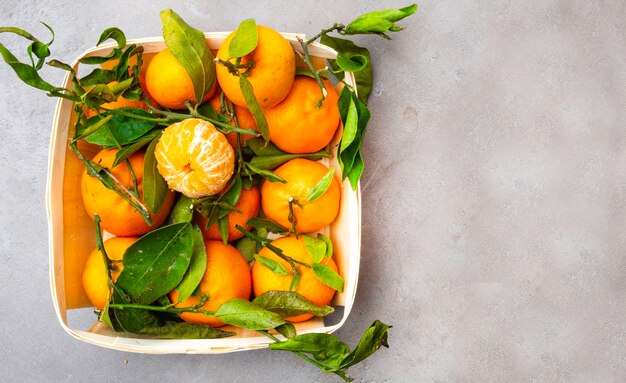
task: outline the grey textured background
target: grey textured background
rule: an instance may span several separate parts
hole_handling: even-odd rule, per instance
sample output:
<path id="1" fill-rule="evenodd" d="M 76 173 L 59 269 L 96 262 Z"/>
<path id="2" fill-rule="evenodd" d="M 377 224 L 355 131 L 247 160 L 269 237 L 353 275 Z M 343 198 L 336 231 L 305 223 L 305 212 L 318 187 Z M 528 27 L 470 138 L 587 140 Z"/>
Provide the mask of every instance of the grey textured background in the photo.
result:
<path id="1" fill-rule="evenodd" d="M 368 167 L 363 178 L 363 251 L 356 307 L 338 335 L 352 345 L 370 322 L 377 318 L 394 325 L 390 335 L 391 349 L 384 349 L 351 372 L 359 382 L 494 382 L 501 381 L 626 382 L 626 149 L 626 9 L 623 1 L 467 1 L 423 1 L 417 14 L 401 24 L 408 28 L 389 43 L 371 36 L 357 39 L 371 48 L 377 81 L 369 104 L 373 115 L 364 149 Z M 288 354 L 268 351 L 245 352 L 220 356 L 152 356 L 122 353 L 84 344 L 65 334 L 55 319 L 49 290 L 47 235 L 44 201 L 49 136 L 55 101 L 21 84 L 5 64 L 0 62 L 0 321 L 0 375 L 4 381 L 138 381 L 248 382 L 336 381 Z M 348 21 L 364 11 L 407 4 L 388 1 L 347 2 L 247 1 L 179 2 L 175 5 L 162 1 L 52 2 L 54 1 L 0 1 L 0 25 L 15 25 L 47 37 L 38 20 L 49 22 L 58 33 L 52 56 L 70 61 L 97 41 L 100 31 L 114 25 L 123 28 L 130 38 L 160 35 L 160 9 L 173 6 L 190 24 L 205 30 L 231 30 L 247 16 L 280 30 L 313 34 L 336 21 Z M 13 49 L 26 47 L 13 36 L 0 35 L 0 41 Z M 57 84 L 62 78 L 58 70 L 46 70 L 46 77 Z"/>

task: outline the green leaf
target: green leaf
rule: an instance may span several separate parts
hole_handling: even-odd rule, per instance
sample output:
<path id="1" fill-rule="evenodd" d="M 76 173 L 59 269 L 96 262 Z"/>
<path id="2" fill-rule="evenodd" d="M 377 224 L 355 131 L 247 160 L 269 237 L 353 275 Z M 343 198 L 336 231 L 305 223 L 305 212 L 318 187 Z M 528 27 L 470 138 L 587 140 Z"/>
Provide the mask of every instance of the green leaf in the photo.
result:
<path id="1" fill-rule="evenodd" d="M 14 27 L 0 27 L 0 33 L 13 33 L 20 36 L 25 38 L 31 41 L 39 41 L 38 39 L 28 32 L 22 29 Z M 44 22 L 43 24 L 47 26 Z"/>
<path id="2" fill-rule="evenodd" d="M 206 43 L 205 37 L 203 32 L 190 26 L 180 16 L 170 9 L 166 9 L 160 13 L 163 26 L 163 35 L 166 45 L 177 60 L 178 60 L 190 77 L 194 86 L 194 91 L 196 102 L 200 103 L 204 96 L 214 86 L 216 73 L 213 57 Z"/>
<path id="3" fill-rule="evenodd" d="M 124 254 L 124 267 L 115 284 L 128 293 L 134 303 L 143 304 L 149 304 L 174 289 L 181 281 L 189 266 L 193 248 L 194 238 L 191 223 L 180 223 L 159 228 L 143 236 L 129 247 Z"/>
<path id="4" fill-rule="evenodd" d="M 90 176 L 95 177 L 102 183 L 102 185 L 118 194 L 123 199 L 127 202 L 141 215 L 143 220 L 150 226 L 152 223 L 152 219 L 147 208 L 143 204 L 124 188 L 120 188 L 119 184 L 112 174 L 110 170 L 101 166 L 100 165 L 89 160 L 77 149 L 75 141 L 71 141 L 68 146 L 72 151 L 85 165 L 87 174 Z"/>
<path id="5" fill-rule="evenodd" d="M 342 135 L 340 147 L 339 152 L 343 152 L 354 140 L 357 134 L 358 130 L 358 114 L 356 106 L 351 96 L 347 112 L 345 119 L 344 129 Z"/>
<path id="6" fill-rule="evenodd" d="M 240 298 L 235 298 L 222 304 L 215 314 L 216 317 L 225 323 L 239 327 L 252 330 L 266 330 L 275 328 L 287 322 L 278 315 L 268 310 L 264 309 L 253 303 Z"/>
<path id="7" fill-rule="evenodd" d="M 20 62 L 4 45 L 0 44 L 0 53 L 5 61 L 14 71 L 21 80 L 28 85 L 35 88 L 50 92 L 63 90 L 63 88 L 56 87 L 43 80 L 39 75 L 37 71 L 33 66 Z"/>
<path id="8" fill-rule="evenodd" d="M 326 254 L 327 250 L 327 245 L 324 240 L 307 235 L 303 235 L 303 240 L 306 248 L 314 263 L 320 263 L 324 258 Z"/>
<path id="9" fill-rule="evenodd" d="M 364 164 L 361 153 L 359 150 L 356 157 L 352 167 L 349 172 L 348 176 L 352 189 L 355 190 L 357 186 L 363 172 L 364 168 Z"/>
<path id="10" fill-rule="evenodd" d="M 178 302 L 182 302 L 191 296 L 196 289 L 203 277 L 206 270 L 207 256 L 204 240 L 201 230 L 194 224 L 192 228 L 193 242 L 192 253 L 189 266 L 181 282 L 176 288 L 179 294 L 178 298 Z"/>
<path id="11" fill-rule="evenodd" d="M 417 4 L 412 5 L 398 9 L 391 9 L 366 13 L 358 17 L 353 21 L 347 25 L 345 29 L 340 33 L 349 35 L 360 34 L 376 34 L 389 39 L 385 32 L 397 32 L 404 29 L 394 24 L 394 23 L 414 14 L 417 10 Z"/>
<path id="12" fill-rule="evenodd" d="M 328 189 L 331 184 L 334 177 L 334 168 L 331 167 L 326 174 L 317 183 L 313 188 L 311 188 L 307 196 L 307 202 L 312 202 L 316 200 L 322 196 Z"/>
<path id="13" fill-rule="evenodd" d="M 236 248 L 245 258 L 247 262 L 249 262 L 254 259 L 254 255 L 256 254 L 257 250 L 257 243 L 253 240 L 247 237 L 242 237 L 237 243 Z"/>
<path id="14" fill-rule="evenodd" d="M 367 64 L 360 70 L 353 73 L 355 79 L 357 91 L 360 99 L 366 104 L 371 93 L 373 81 L 373 70 L 369 50 L 365 48 L 358 46 L 349 40 L 323 35 L 321 39 L 321 43 L 332 48 L 345 57 L 351 57 L 360 56 L 364 57 Z M 329 60 L 332 67 L 338 70 L 338 66 L 335 60 Z"/>
<path id="15" fill-rule="evenodd" d="M 197 112 L 202 116 L 209 118 L 213 120 L 219 120 L 218 114 L 215 111 L 210 103 L 203 103 L 203 104 L 197 107 Z"/>
<path id="16" fill-rule="evenodd" d="M 115 101 L 117 97 L 112 91 L 108 85 L 104 84 L 98 84 L 91 88 L 81 96 L 84 100 L 84 104 L 86 107 L 95 109 L 100 106 L 104 103 Z M 81 87 L 81 85 L 76 82 L 77 87 Z"/>
<path id="17" fill-rule="evenodd" d="M 136 152 L 140 150 L 145 146 L 149 144 L 155 137 L 161 134 L 162 130 L 158 129 L 154 129 L 142 136 L 134 142 L 124 147 L 117 152 L 112 166 L 113 168 L 119 164 Z"/>
<path id="18" fill-rule="evenodd" d="M 326 246 L 326 251 L 324 255 L 327 258 L 331 258 L 333 254 L 333 246 L 332 241 L 328 237 L 321 233 L 317 233 L 317 239 L 319 239 L 325 242 Z"/>
<path id="19" fill-rule="evenodd" d="M 82 139 L 94 133 L 99 130 L 103 127 L 106 126 L 113 117 L 112 115 L 107 116 L 97 115 L 90 118 L 86 121 L 85 125 L 81 125 L 80 128 L 76 129 L 76 135 L 75 140 Z"/>
<path id="20" fill-rule="evenodd" d="M 271 170 L 278 168 L 281 165 L 293 159 L 298 158 L 304 158 L 316 161 L 322 158 L 329 158 L 332 156 L 324 150 L 319 151 L 314 153 L 302 154 L 283 154 L 275 156 L 256 156 L 251 158 L 250 163 L 258 169 Z"/>
<path id="21" fill-rule="evenodd" d="M 264 256 L 256 255 L 253 258 L 263 266 L 269 269 L 278 275 L 288 275 L 289 273 L 280 263 L 270 258 Z"/>
<path id="22" fill-rule="evenodd" d="M 136 118 L 118 114 L 114 114 L 112 118 L 101 128 L 95 132 L 85 137 L 86 141 L 107 148 L 116 147 L 118 142 L 121 146 L 133 143 L 142 138 L 148 132 L 156 126 L 155 122 L 143 120 L 142 117 L 148 117 L 152 118 L 150 114 L 144 110 L 133 108 L 120 108 L 115 111 L 128 111 L 137 116 Z"/>
<path id="23" fill-rule="evenodd" d="M 271 182 L 277 182 L 286 183 L 286 180 L 285 180 L 277 175 L 271 171 L 257 168 L 249 163 L 246 163 L 246 165 L 250 171 L 251 171 L 261 176 Z"/>
<path id="24" fill-rule="evenodd" d="M 242 189 L 242 180 L 240 174 L 236 174 L 233 178 L 230 186 L 226 192 L 220 197 L 220 201 L 234 207 L 237 203 L 240 197 Z M 224 210 L 220 213 L 219 218 L 224 218 L 231 210 Z"/>
<path id="25" fill-rule="evenodd" d="M 340 69 L 346 72 L 357 72 L 363 69 L 367 66 L 368 62 L 368 58 L 365 56 L 360 54 L 338 53 L 338 54 L 335 60 Z"/>
<path id="26" fill-rule="evenodd" d="M 340 292 L 343 292 L 343 288 L 344 282 L 343 278 L 328 266 L 324 264 L 315 263 L 311 265 L 313 271 L 315 275 L 321 282 L 334 289 Z"/>
<path id="27" fill-rule="evenodd" d="M 388 330 L 392 326 L 387 325 L 377 319 L 365 332 L 362 336 L 355 350 L 342 361 L 341 365 L 343 368 L 347 368 L 356 364 L 364 360 L 380 348 L 380 346 L 389 347 L 387 342 L 388 334 Z"/>
<path id="28" fill-rule="evenodd" d="M 344 177 L 351 172 L 353 167 L 355 167 L 355 162 L 360 159 L 361 164 L 360 165 L 362 168 L 362 160 L 361 149 L 364 139 L 368 122 L 370 117 L 370 113 L 366 106 L 357 98 L 353 94 L 353 99 L 357 108 L 358 118 L 358 125 L 356 134 L 354 140 L 343 150 L 341 150 L 339 155 L 344 165 L 345 170 L 343 174 Z M 360 164 L 356 164 L 357 168 Z M 358 179 L 360 177 L 360 173 Z"/>
<path id="29" fill-rule="evenodd" d="M 268 310 L 276 313 L 284 318 L 293 317 L 307 312 L 319 317 L 323 317 L 335 311 L 331 306 L 322 306 L 316 305 L 301 295 L 295 292 L 279 291 L 268 291 L 254 298 L 253 303 Z"/>
<path id="30" fill-rule="evenodd" d="M 47 64 L 52 67 L 58 68 L 73 73 L 71 74 L 75 74 L 75 72 L 73 68 L 68 64 L 62 62 L 58 60 L 52 59 Z"/>
<path id="31" fill-rule="evenodd" d="M 255 229 L 264 228 L 272 232 L 280 234 L 286 234 L 290 232 L 277 223 L 268 219 L 258 218 L 253 217 L 249 219 L 246 223 L 246 225 L 255 228 Z"/>
<path id="32" fill-rule="evenodd" d="M 273 350 L 278 350 L 307 353 L 311 355 L 316 360 L 323 364 L 327 367 L 327 371 L 331 371 L 335 368 L 339 368 L 342 362 L 350 352 L 349 347 L 333 335 L 321 333 L 312 333 L 308 334 L 299 335 L 291 339 L 270 344 L 269 348 Z"/>
<path id="33" fill-rule="evenodd" d="M 227 217 L 221 217 L 223 218 L 218 218 L 218 228 L 220 235 L 221 238 L 224 244 L 228 243 L 229 222 Z"/>
<path id="34" fill-rule="evenodd" d="M 252 52 L 257 47 L 258 41 L 258 33 L 256 23 L 254 19 L 246 19 L 240 24 L 235 35 L 232 39 L 229 46 L 229 58 L 237 58 L 242 57 Z"/>
<path id="35" fill-rule="evenodd" d="M 110 303 L 110 298 L 105 304 L 102 310 L 100 311 L 98 319 L 101 322 L 105 323 L 109 328 L 114 329 L 114 325 L 111 319 L 110 311 L 111 311 L 109 307 Z"/>
<path id="36" fill-rule="evenodd" d="M 286 323 L 277 327 L 276 326 L 276 331 L 288 339 L 291 339 L 297 336 L 297 333 L 295 327 L 292 323 Z"/>
<path id="37" fill-rule="evenodd" d="M 98 46 L 108 39 L 112 39 L 116 41 L 120 50 L 126 45 L 126 38 L 124 32 L 118 28 L 114 27 L 106 29 L 102 32 L 100 37 L 96 46 Z"/>
<path id="38" fill-rule="evenodd" d="M 133 44 L 126 48 L 120 57 L 118 62 L 115 67 L 116 78 L 120 81 L 128 76 L 128 70 L 129 60 L 131 56 L 136 55 L 143 52 L 143 47 Z M 133 81 L 136 79 L 131 78 L 129 80 Z"/>
<path id="39" fill-rule="evenodd" d="M 298 76 L 305 76 L 314 79 L 316 79 L 315 74 L 309 69 L 305 69 L 297 68 L 296 71 L 295 75 Z"/>
<path id="40" fill-rule="evenodd" d="M 173 207 L 168 218 L 167 223 L 168 224 L 191 222 L 193 219 L 194 204 L 192 199 L 182 194 L 180 194 L 177 201 Z"/>
<path id="41" fill-rule="evenodd" d="M 132 308 L 127 308 L 125 309 L 114 309 L 113 314 L 110 318 L 114 329 L 117 331 L 121 331 L 133 333 L 140 332 L 143 328 L 157 326 L 158 322 L 157 318 L 148 310 Z M 117 304 L 128 304 L 131 300 L 129 296 L 120 288 L 114 284 L 112 295 L 112 303 Z"/>
<path id="42" fill-rule="evenodd" d="M 235 335 L 235 332 L 220 330 L 220 329 L 198 324 L 188 323 L 183 322 L 181 323 L 170 323 L 157 327 L 150 327 L 144 328 L 138 333 L 164 339 L 212 339 L 229 337 Z"/>
<path id="43" fill-rule="evenodd" d="M 78 61 L 82 64 L 91 65 L 98 65 L 109 61 L 115 59 L 119 58 L 122 53 L 121 49 L 114 48 L 110 53 L 105 56 L 91 56 L 83 57 Z"/>
<path id="44" fill-rule="evenodd" d="M 291 292 L 295 292 L 298 288 L 301 280 L 301 273 L 296 273 L 295 276 L 294 274 L 290 283 L 289 291 Z"/>
<path id="45" fill-rule="evenodd" d="M 156 145 L 160 138 L 160 136 L 153 138 L 145 153 L 144 158 L 143 194 L 143 200 L 147 207 L 155 214 L 160 210 L 168 194 L 169 190 L 168 186 L 166 182 L 159 172 L 157 167 L 157 163 L 154 152 Z"/>
<path id="46" fill-rule="evenodd" d="M 278 156 L 288 154 L 282 151 L 271 142 L 266 143 L 264 139 L 260 138 L 254 138 L 247 141 L 246 146 L 251 149 L 253 153 L 257 156 Z"/>
<path id="47" fill-rule="evenodd" d="M 94 86 L 100 84 L 107 84 L 117 80 L 117 75 L 115 71 L 111 70 L 96 68 L 91 71 L 90 73 L 84 76 L 80 80 L 80 85 L 83 87 L 87 87 Z"/>
<path id="48" fill-rule="evenodd" d="M 370 117 L 370 113 L 366 106 L 356 95 L 349 91 L 346 86 L 341 94 L 338 103 L 341 118 L 344 125 L 344 131 L 340 146 L 338 153 L 338 160 L 342 173 L 342 179 L 348 178 L 353 189 L 356 189 L 359 180 L 363 172 L 364 166 L 361 150 L 368 122 Z"/>
<path id="49" fill-rule="evenodd" d="M 264 139 L 266 143 L 269 142 L 269 129 L 267 121 L 265 116 L 263 110 L 256 99 L 254 94 L 252 85 L 248 79 L 245 76 L 241 75 L 239 77 L 241 90 L 246 103 L 246 105 L 253 116 L 257 126 L 257 129 Z"/>

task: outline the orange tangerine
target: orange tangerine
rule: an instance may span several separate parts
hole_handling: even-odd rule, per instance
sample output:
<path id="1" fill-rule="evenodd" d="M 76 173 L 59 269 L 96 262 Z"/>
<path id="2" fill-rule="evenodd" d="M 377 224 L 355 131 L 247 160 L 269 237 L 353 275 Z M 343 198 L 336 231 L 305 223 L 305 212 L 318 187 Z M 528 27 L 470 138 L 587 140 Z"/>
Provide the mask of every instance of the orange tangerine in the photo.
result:
<path id="1" fill-rule="evenodd" d="M 191 79 L 184 68 L 171 52 L 166 48 L 154 56 L 148 64 L 145 75 L 145 81 L 146 87 L 150 96 L 155 99 L 158 104 L 166 108 L 173 109 L 186 109 L 185 100 L 195 104 L 194 87 Z M 203 98 L 203 101 L 208 100 L 218 88 L 214 85 Z"/>
<path id="2" fill-rule="evenodd" d="M 109 292 L 108 280 L 103 255 L 97 248 L 92 251 L 87 259 L 82 276 L 82 282 L 85 293 L 91 302 L 97 309 L 101 309 L 105 306 Z M 139 237 L 113 237 L 103 243 L 105 251 L 108 257 L 112 261 L 122 261 L 126 249 L 132 245 Z M 123 269 L 123 262 L 115 262 L 111 271 L 111 279 L 115 282 Z"/>
<path id="3" fill-rule="evenodd" d="M 295 293 L 300 294 L 316 305 L 328 305 L 334 296 L 335 290 L 321 282 L 315 275 L 311 269 L 302 265 L 295 264 L 301 274 L 301 278 Z M 285 291 L 289 291 L 293 275 L 280 275 L 257 262 L 255 262 L 251 270 L 254 295 L 258 296 L 268 291 L 274 290 Z M 282 250 L 284 254 L 298 261 L 308 264 L 314 263 L 307 250 L 302 237 L 296 238 L 292 235 L 274 240 L 271 244 Z M 284 260 L 267 248 L 263 248 L 258 254 L 271 259 L 282 265 L 285 270 L 291 270 L 291 266 Z M 313 315 L 311 314 L 302 314 L 285 319 L 291 322 L 300 322 L 310 319 Z M 332 258 L 324 258 L 321 263 L 326 265 L 334 271 L 338 271 L 336 264 Z"/>
<path id="4" fill-rule="evenodd" d="M 294 80 L 295 72 L 295 55 L 291 44 L 281 35 L 273 29 L 263 26 L 257 26 L 258 36 L 258 45 L 252 52 L 241 59 L 241 63 L 245 64 L 250 61 L 254 61 L 254 67 L 250 69 L 248 79 L 252 85 L 254 94 L 261 107 L 265 108 L 278 104 L 289 92 Z M 241 106 L 247 106 L 241 90 L 239 77 L 230 73 L 227 67 L 218 63 L 216 67 L 217 79 L 226 96 L 235 104 Z M 234 63 L 235 59 L 229 59 L 229 51 L 230 43 L 237 31 L 233 31 L 224 41 L 218 51 L 217 58 Z M 240 69 L 240 72 L 245 72 L 245 69 Z"/>
<path id="5" fill-rule="evenodd" d="M 260 206 L 260 194 L 257 187 L 253 186 L 248 190 L 242 189 L 240 197 L 234 207 L 239 211 L 232 211 L 228 213 L 226 217 L 228 221 L 228 240 L 229 242 L 243 237 L 243 233 L 235 228 L 236 225 L 240 225 L 248 230 L 251 228 L 246 223 L 249 219 L 257 216 Z M 221 240 L 221 236 L 219 230 L 218 223 L 214 223 L 207 228 L 208 219 L 197 212 L 194 217 L 196 222 L 202 231 L 205 239 Z"/>
<path id="6" fill-rule="evenodd" d="M 339 125 L 340 117 L 337 104 L 338 100 L 338 93 L 327 80 L 323 82 L 327 93 L 325 100 L 321 102 L 322 95 L 320 87 L 314 79 L 303 76 L 298 76 L 286 98 L 276 106 L 265 109 L 265 115 L 268 123 L 271 141 L 283 151 L 291 153 L 312 153 L 322 149 L 327 146 L 333 137 Z"/>
<path id="7" fill-rule="evenodd" d="M 86 212 L 92 219 L 96 213 L 101 217 L 101 228 L 117 236 L 132 236 L 144 234 L 160 226 L 165 220 L 174 202 L 174 193 L 169 191 L 159 211 L 155 214 L 151 214 L 153 223 L 148 225 L 137 210 L 114 191 L 105 187 L 99 179 L 88 174 L 85 169 L 81 179 L 81 191 Z M 112 175 L 127 191 L 128 196 L 133 189 L 133 179 L 126 162 L 121 163 L 111 169 L 118 149 L 105 149 L 96 154 L 92 161 L 110 170 Z M 137 190 L 142 202 L 143 198 L 144 151 L 133 153 L 128 159 L 137 182 Z"/>
<path id="8" fill-rule="evenodd" d="M 244 257 L 237 249 L 230 245 L 226 245 L 219 241 L 213 241 L 205 240 L 205 244 L 207 256 L 207 264 L 205 273 L 198 287 L 199 294 L 206 294 L 209 299 L 201 308 L 205 310 L 215 311 L 224 303 L 235 298 L 249 299 L 251 292 L 251 279 L 249 266 Z M 184 313 L 179 316 L 186 322 L 205 324 L 216 328 L 225 324 L 218 319 L 201 313 Z M 177 304 L 176 307 L 188 307 L 200 303 L 200 297 L 192 296 L 186 300 Z M 178 300 L 178 293 L 175 289 L 169 294 L 170 300 L 175 304 Z"/>
<path id="9" fill-rule="evenodd" d="M 334 176 L 330 185 L 322 196 L 311 202 L 307 202 L 308 193 L 327 173 L 329 169 L 321 163 L 305 159 L 297 158 L 282 165 L 274 171 L 276 175 L 284 179 L 287 183 L 264 181 L 261 192 L 263 213 L 269 218 L 287 229 L 291 229 L 292 225 L 289 219 L 289 201 L 293 200 L 292 206 L 297 228 L 298 232 L 307 233 L 316 231 L 330 224 L 338 214 L 341 195 L 341 190 L 339 182 Z"/>
<path id="10" fill-rule="evenodd" d="M 233 104 L 234 113 L 237 118 L 237 121 L 240 127 L 244 129 L 252 128 L 253 130 L 257 131 L 256 122 L 251 112 L 245 107 Z M 222 93 L 217 92 L 209 101 L 216 113 L 221 114 L 223 113 L 220 97 Z M 237 133 L 233 132 L 225 134 L 230 145 L 234 148 L 236 148 Z M 240 134 L 240 141 L 242 145 L 248 140 L 254 138 L 254 136 L 245 134 Z M 235 124 L 234 120 L 231 120 L 230 124 L 234 126 Z"/>

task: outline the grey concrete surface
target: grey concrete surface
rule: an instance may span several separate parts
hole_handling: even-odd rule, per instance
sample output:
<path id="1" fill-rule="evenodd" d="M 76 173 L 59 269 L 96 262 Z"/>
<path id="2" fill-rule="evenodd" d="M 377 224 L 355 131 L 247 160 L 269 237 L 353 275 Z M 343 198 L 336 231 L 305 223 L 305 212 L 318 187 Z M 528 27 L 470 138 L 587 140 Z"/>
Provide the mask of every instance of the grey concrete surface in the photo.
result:
<path id="1" fill-rule="evenodd" d="M 626 382 L 626 9 L 624 1 L 422 1 L 418 14 L 402 23 L 408 28 L 389 42 L 373 37 L 358 37 L 359 43 L 370 47 L 375 66 L 375 85 L 370 104 L 373 115 L 364 148 L 367 166 L 363 179 L 363 250 L 356 306 L 338 335 L 352 345 L 366 326 L 376 318 L 392 324 L 390 345 L 350 372 L 360 382 Z M 0 62 L 0 335 L 1 381 L 108 381 L 255 382 L 336 381 L 288 354 L 261 351 L 215 356 L 154 356 L 116 352 L 81 343 L 64 333 L 55 317 L 49 292 L 47 234 L 44 201 L 48 143 L 55 101 L 21 84 L 5 64 Z M 391 1 L 336 2 L 332 1 L 216 1 L 208 2 L 122 1 L 88 2 L 82 1 L 0 1 L 0 24 L 17 26 L 46 36 L 38 20 L 49 22 L 58 33 L 52 56 L 69 61 L 96 42 L 100 31 L 115 24 L 133 38 L 160 34 L 159 10 L 173 6 L 188 22 L 204 30 L 230 30 L 247 16 L 280 30 L 312 34 L 336 21 L 347 21 L 364 11 L 407 4 Z M 12 36 L 0 35 L 0 42 L 13 49 L 25 46 Z M 57 84 L 62 78 L 58 71 L 46 70 L 46 77 Z"/>

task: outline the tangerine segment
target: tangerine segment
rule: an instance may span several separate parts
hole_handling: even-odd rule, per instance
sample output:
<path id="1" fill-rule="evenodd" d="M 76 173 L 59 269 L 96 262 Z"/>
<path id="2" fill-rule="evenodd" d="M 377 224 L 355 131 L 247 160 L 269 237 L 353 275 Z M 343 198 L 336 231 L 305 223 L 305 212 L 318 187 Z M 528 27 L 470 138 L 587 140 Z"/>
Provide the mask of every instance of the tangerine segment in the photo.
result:
<path id="1" fill-rule="evenodd" d="M 263 26 L 257 26 L 258 36 L 258 45 L 252 52 L 241 59 L 241 63 L 245 64 L 250 61 L 254 61 L 254 67 L 250 69 L 248 79 L 252 85 L 254 94 L 261 107 L 266 108 L 276 105 L 286 97 L 293 83 L 295 74 L 295 54 L 291 45 L 285 38 L 273 29 Z M 246 106 L 239 82 L 239 77 L 230 73 L 227 67 L 218 63 L 216 70 L 218 82 L 226 95 L 235 105 Z M 229 60 L 229 49 L 232 38 L 236 35 L 237 31 L 233 31 L 224 41 L 218 50 L 217 57 L 221 60 L 235 63 L 235 59 Z M 238 69 L 243 73 L 246 69 Z"/>
<path id="2" fill-rule="evenodd" d="M 251 291 L 251 279 L 249 267 L 243 255 L 231 245 L 226 245 L 219 241 L 204 240 L 207 256 L 207 264 L 205 273 L 198 287 L 199 295 L 206 294 L 209 300 L 200 308 L 210 311 L 215 311 L 224 303 L 235 298 L 249 299 Z M 213 327 L 218 327 L 225 324 L 214 317 L 199 313 L 181 313 L 180 318 L 187 322 L 209 325 Z M 200 300 L 199 296 L 193 296 L 175 306 L 177 307 L 188 307 L 198 304 Z M 172 302 L 177 304 L 179 293 L 175 290 L 168 294 Z"/>
<path id="3" fill-rule="evenodd" d="M 260 194 L 257 187 L 253 186 L 248 190 L 242 189 L 239 199 L 235 205 L 236 211 L 229 212 L 226 217 L 228 222 L 228 242 L 241 238 L 244 234 L 234 227 L 240 225 L 248 230 L 251 228 L 246 223 L 249 219 L 257 216 L 260 206 Z M 217 222 L 206 228 L 208 219 L 196 212 L 194 217 L 196 222 L 202 231 L 205 239 L 221 240 L 221 236 Z"/>
<path id="4" fill-rule="evenodd" d="M 194 87 L 191 79 L 184 68 L 171 52 L 166 48 L 153 56 L 148 64 L 145 75 L 145 82 L 149 95 L 160 105 L 166 108 L 173 109 L 186 109 L 185 101 L 190 101 L 193 105 L 197 102 L 194 95 Z M 211 97 L 216 90 L 215 84 L 203 98 L 203 101 Z"/>
<path id="5" fill-rule="evenodd" d="M 191 198 L 201 198 L 219 193 L 226 185 L 234 171 L 234 152 L 223 134 L 216 129 L 211 123 L 203 120 L 190 118 L 171 125 L 165 129 L 155 148 L 155 155 L 159 172 L 164 178 L 171 189 L 178 191 Z"/>
<path id="6" fill-rule="evenodd" d="M 153 225 L 148 225 L 138 211 L 114 191 L 105 187 L 98 178 L 89 175 L 85 169 L 81 179 L 81 192 L 85 209 L 88 215 L 93 219 L 95 213 L 101 217 L 101 228 L 117 236 L 131 236 L 144 234 L 161 225 L 165 220 L 174 202 L 174 193 L 169 191 L 157 214 L 151 214 Z M 126 190 L 129 196 L 133 188 L 133 179 L 126 162 L 121 163 L 111 169 L 118 149 L 105 149 L 96 154 L 92 161 L 110 170 L 112 175 Z M 137 190 L 142 202 L 143 198 L 144 152 L 140 151 L 133 154 L 128 159 L 137 181 Z"/>
<path id="7" fill-rule="evenodd" d="M 265 115 L 268 123 L 271 141 L 282 150 L 291 153 L 312 153 L 322 149 L 327 146 L 333 137 L 339 125 L 340 117 L 338 106 L 338 93 L 328 81 L 323 81 L 327 94 L 322 102 L 322 93 L 318 84 L 314 79 L 303 76 L 298 76 L 286 98 L 279 104 L 271 108 L 265 109 Z"/>
<path id="8" fill-rule="evenodd" d="M 295 293 L 300 294 L 316 305 L 328 305 L 331 301 L 335 293 L 334 289 L 324 284 L 316 277 L 311 268 L 296 264 L 297 267 L 301 274 L 301 278 Z M 258 296 L 268 291 L 274 290 L 285 291 L 290 291 L 290 288 L 293 275 L 278 275 L 268 268 L 262 265 L 258 262 L 255 262 L 252 268 L 252 283 L 255 296 Z M 282 250 L 284 254 L 298 261 L 308 264 L 314 263 L 307 250 L 302 237 L 296 238 L 293 236 L 279 238 L 270 244 Z M 291 267 L 287 262 L 278 256 L 272 251 L 267 248 L 263 248 L 259 253 L 259 256 L 263 256 L 271 259 L 281 264 L 285 270 L 290 271 Z M 291 322 L 300 322 L 310 319 L 313 315 L 311 314 L 302 314 L 285 319 Z M 332 258 L 324 258 L 321 263 L 328 265 L 333 271 L 338 272 L 336 264 Z"/>
<path id="9" fill-rule="evenodd" d="M 292 229 L 292 224 L 289 220 L 289 201 L 293 200 L 292 207 L 296 222 L 296 228 L 299 232 L 306 233 L 317 231 L 330 224 L 338 214 L 340 202 L 340 185 L 335 176 L 326 191 L 322 196 L 311 202 L 307 202 L 308 193 L 327 173 L 329 169 L 320 163 L 305 159 L 297 158 L 286 163 L 275 170 L 275 174 L 284 179 L 287 183 L 264 181 L 261 193 L 263 210 L 266 216 L 287 229 Z"/>
<path id="10" fill-rule="evenodd" d="M 106 267 L 104 261 L 103 254 L 96 248 L 89 255 L 84 268 L 82 276 L 82 282 L 85 293 L 93 305 L 98 309 L 102 309 L 105 305 L 109 296 L 108 278 L 106 272 Z M 139 238 L 137 237 L 113 237 L 103 243 L 105 251 L 109 259 L 113 261 L 121 261 L 126 250 L 131 245 Z M 123 262 L 115 262 L 111 271 L 111 279 L 115 282 L 123 269 Z"/>

